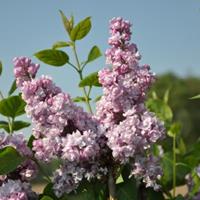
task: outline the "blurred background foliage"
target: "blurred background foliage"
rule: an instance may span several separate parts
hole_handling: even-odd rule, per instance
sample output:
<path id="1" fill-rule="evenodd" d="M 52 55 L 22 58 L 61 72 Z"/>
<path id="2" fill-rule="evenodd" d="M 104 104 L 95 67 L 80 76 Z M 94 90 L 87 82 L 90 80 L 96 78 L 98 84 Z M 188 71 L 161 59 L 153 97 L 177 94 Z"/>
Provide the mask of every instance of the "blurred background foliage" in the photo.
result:
<path id="1" fill-rule="evenodd" d="M 149 96 L 152 96 L 152 92 L 155 91 L 158 97 L 162 98 L 164 95 L 167 89 L 169 89 L 169 98 L 168 103 L 171 108 L 173 112 L 173 121 L 180 122 L 181 124 L 181 134 L 187 146 L 192 145 L 200 136 L 200 100 L 191 100 L 190 98 L 200 93 L 200 78 L 191 76 L 185 77 L 180 77 L 172 73 L 165 73 L 165 74 L 158 76 L 156 81 L 150 91 Z"/>

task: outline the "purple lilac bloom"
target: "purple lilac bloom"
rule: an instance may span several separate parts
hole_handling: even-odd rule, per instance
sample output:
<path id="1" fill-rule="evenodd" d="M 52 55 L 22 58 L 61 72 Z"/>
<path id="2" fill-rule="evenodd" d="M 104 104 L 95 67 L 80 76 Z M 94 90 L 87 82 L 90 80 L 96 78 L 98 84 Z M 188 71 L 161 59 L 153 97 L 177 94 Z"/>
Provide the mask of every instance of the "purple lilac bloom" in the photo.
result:
<path id="1" fill-rule="evenodd" d="M 17 67 L 18 71 L 15 74 L 16 80 L 20 83 L 19 87 L 22 93 L 22 97 L 27 104 L 26 107 L 26 111 L 29 117 L 31 117 L 34 126 L 33 129 L 33 134 L 36 138 L 33 142 L 33 149 L 36 158 L 42 161 L 50 162 L 53 159 L 59 158 L 65 163 L 56 172 L 53 179 L 55 192 L 58 196 L 61 193 L 59 188 L 61 188 L 59 182 L 63 183 L 64 190 L 62 192 L 70 192 L 74 189 L 69 188 L 77 188 L 80 181 L 76 173 L 72 173 L 75 169 L 79 171 L 84 171 L 81 177 L 89 179 L 99 177 L 107 172 L 106 167 L 101 167 L 99 163 L 102 154 L 100 151 L 101 147 L 105 144 L 104 128 L 95 117 L 85 111 L 80 107 L 74 104 L 70 96 L 57 87 L 49 77 L 43 76 L 37 80 L 34 76 L 29 75 L 29 68 L 26 63 L 19 61 L 28 60 L 28 59 L 21 57 L 17 59 L 18 60 Z M 70 176 L 70 181 L 63 180 L 64 175 L 60 176 L 61 173 L 66 174 L 67 177 Z M 35 66 L 38 70 L 38 65 L 34 64 L 33 65 L 30 60 L 31 66 Z M 21 69 L 24 73 L 19 73 Z M 75 186 L 70 186 L 73 182 Z M 20 66 L 19 63 L 26 66 Z M 38 71 L 33 69 L 32 69 L 34 71 Z"/>
<path id="2" fill-rule="evenodd" d="M 162 122 L 158 120 L 154 114 L 148 111 L 145 107 L 145 101 L 148 90 L 154 81 L 156 76 L 150 71 L 150 67 L 147 65 L 140 66 L 139 61 L 141 58 L 136 45 L 130 42 L 131 36 L 131 23 L 119 17 L 117 18 L 113 18 L 110 22 L 110 33 L 111 35 L 108 42 L 111 47 L 106 51 L 106 63 L 108 67 L 99 71 L 99 81 L 103 87 L 103 95 L 97 105 L 96 118 L 107 128 L 106 135 L 108 140 L 107 144 L 112 151 L 112 155 L 115 161 L 124 164 L 129 163 L 132 167 L 131 175 L 141 179 L 145 182 L 147 187 L 151 186 L 157 189 L 159 188 L 156 183 L 156 179 L 159 179 L 162 173 L 158 160 L 151 155 L 151 151 L 152 145 L 162 139 L 164 135 L 164 126 Z"/>
<path id="3" fill-rule="evenodd" d="M 36 200 L 38 199 L 36 194 L 35 193 L 31 191 L 31 185 L 28 183 L 22 182 L 19 180 L 11 180 L 9 179 L 5 182 L 4 182 L 0 188 L 0 200 Z"/>

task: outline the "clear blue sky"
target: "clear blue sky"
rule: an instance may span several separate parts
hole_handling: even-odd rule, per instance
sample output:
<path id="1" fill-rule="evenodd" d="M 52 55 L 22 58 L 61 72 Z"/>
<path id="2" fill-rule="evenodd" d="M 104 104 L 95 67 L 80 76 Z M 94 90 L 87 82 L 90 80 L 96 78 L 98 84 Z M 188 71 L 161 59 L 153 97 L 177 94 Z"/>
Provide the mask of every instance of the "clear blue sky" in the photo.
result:
<path id="1" fill-rule="evenodd" d="M 0 0 L 0 60 L 2 60 L 4 65 L 4 70 L 3 77 L 0 77 L 0 87 L 5 94 L 13 78 L 13 73 L 12 58 L 21 55 L 29 56 L 37 61 L 32 55 L 39 50 L 51 47 L 53 43 L 59 40 L 67 40 L 68 38 L 62 25 L 58 10 L 63 10 L 67 16 L 73 13 L 76 22 L 87 16 L 92 16 L 93 29 L 83 42 L 78 42 L 79 55 L 82 59 L 86 58 L 88 52 L 94 44 L 98 45 L 101 49 L 103 53 L 107 47 L 108 29 L 108 22 L 112 17 L 121 16 L 129 20 L 133 23 L 133 36 L 132 40 L 137 44 L 142 55 L 142 63 L 146 63 L 151 65 L 152 70 L 158 74 L 168 71 L 172 71 L 183 76 L 187 74 L 200 76 L 200 43 L 199 39 L 200 35 L 200 0 L 102 0 L 98 1 L 92 0 Z M 48 74 L 53 77 L 56 83 L 74 96 L 79 95 L 79 90 L 73 86 L 77 80 L 73 70 L 67 67 L 57 69 L 41 64 L 40 74 Z M 89 71 L 95 71 L 103 67 L 106 59 L 102 58 L 87 67 Z"/>

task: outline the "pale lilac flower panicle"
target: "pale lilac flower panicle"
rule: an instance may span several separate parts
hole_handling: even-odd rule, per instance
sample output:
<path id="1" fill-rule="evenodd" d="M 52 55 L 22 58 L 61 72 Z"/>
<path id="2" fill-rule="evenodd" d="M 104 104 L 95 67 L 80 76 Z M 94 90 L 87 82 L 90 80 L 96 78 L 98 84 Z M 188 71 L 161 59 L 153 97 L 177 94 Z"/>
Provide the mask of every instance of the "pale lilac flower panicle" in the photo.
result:
<path id="1" fill-rule="evenodd" d="M 155 115 L 147 110 L 144 103 L 149 89 L 155 79 L 155 74 L 150 71 L 150 67 L 147 65 L 140 66 L 139 61 L 141 58 L 136 45 L 130 43 L 131 35 L 130 29 L 131 25 L 129 22 L 121 18 L 113 18 L 110 23 L 110 30 L 111 36 L 108 41 L 111 46 L 106 52 L 106 63 L 109 67 L 99 71 L 99 81 L 103 87 L 103 95 L 97 104 L 96 114 L 97 118 L 106 128 L 107 144 L 112 151 L 112 155 L 115 161 L 124 164 L 130 164 L 133 168 L 131 174 L 145 182 L 147 187 L 151 186 L 158 190 L 158 187 L 156 181 L 161 175 L 161 169 L 157 160 L 148 152 L 151 152 L 152 145 L 160 140 L 164 137 L 164 124 L 158 120 Z"/>

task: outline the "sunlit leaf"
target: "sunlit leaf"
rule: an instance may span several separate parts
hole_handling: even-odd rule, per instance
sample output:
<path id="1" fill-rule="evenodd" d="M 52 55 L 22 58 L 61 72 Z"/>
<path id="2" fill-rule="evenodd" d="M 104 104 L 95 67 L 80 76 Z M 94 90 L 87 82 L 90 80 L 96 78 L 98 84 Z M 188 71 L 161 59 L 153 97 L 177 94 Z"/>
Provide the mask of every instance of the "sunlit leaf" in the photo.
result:
<path id="1" fill-rule="evenodd" d="M 91 28 L 91 22 L 90 17 L 88 17 L 78 23 L 72 30 L 70 34 L 70 36 L 72 40 L 73 41 L 80 40 L 86 36 L 89 32 Z"/>
<path id="2" fill-rule="evenodd" d="M 40 51 L 36 53 L 35 52 L 35 56 L 41 61 L 47 64 L 58 67 L 65 65 L 68 61 L 69 59 L 68 55 L 63 51 L 54 49 L 48 49 Z"/>

